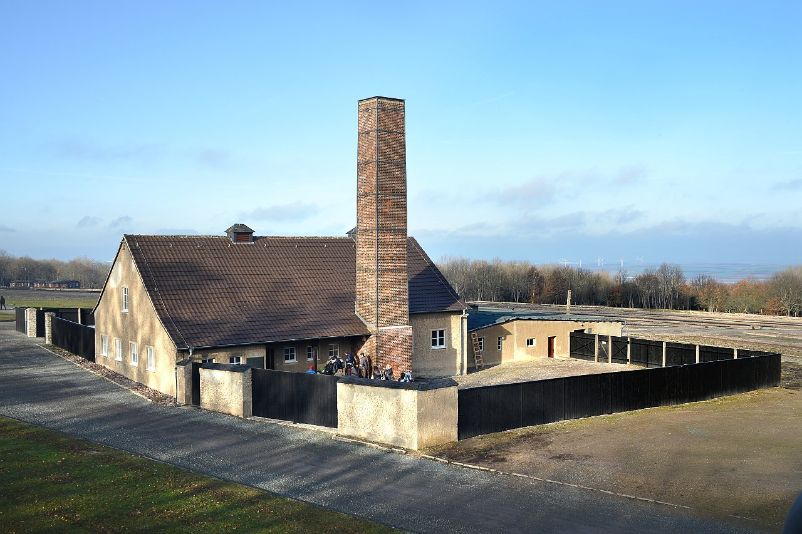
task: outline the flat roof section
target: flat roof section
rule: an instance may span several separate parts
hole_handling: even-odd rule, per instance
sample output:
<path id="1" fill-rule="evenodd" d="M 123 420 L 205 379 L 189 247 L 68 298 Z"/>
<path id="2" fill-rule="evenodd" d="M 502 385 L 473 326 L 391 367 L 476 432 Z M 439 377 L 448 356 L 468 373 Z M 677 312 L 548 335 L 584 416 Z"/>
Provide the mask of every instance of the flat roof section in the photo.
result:
<path id="1" fill-rule="evenodd" d="M 490 308 L 476 308 L 470 307 L 468 311 L 468 332 L 517 320 L 548 321 L 604 322 L 615 322 L 624 323 L 617 318 L 588 315 L 569 314 L 557 312 Z"/>

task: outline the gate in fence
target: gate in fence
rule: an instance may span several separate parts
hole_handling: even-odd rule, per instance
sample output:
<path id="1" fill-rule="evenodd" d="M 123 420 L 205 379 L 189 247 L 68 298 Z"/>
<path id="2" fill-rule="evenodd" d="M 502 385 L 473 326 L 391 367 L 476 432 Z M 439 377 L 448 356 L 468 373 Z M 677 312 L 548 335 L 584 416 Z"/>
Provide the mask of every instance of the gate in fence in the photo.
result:
<path id="1" fill-rule="evenodd" d="M 337 383 L 340 377 L 318 374 L 310 374 L 258 369 L 252 369 L 252 414 L 256 416 L 337 428 Z"/>
<path id="2" fill-rule="evenodd" d="M 595 334 L 588 334 L 581 331 L 574 331 L 570 333 L 570 356 L 574 358 L 592 361 L 595 360 Z"/>
<path id="3" fill-rule="evenodd" d="M 15 330 L 20 333 L 27 334 L 27 329 L 26 308 L 15 308 Z"/>
<path id="4" fill-rule="evenodd" d="M 200 369 L 203 363 L 197 362 L 192 362 L 192 369 L 191 378 L 192 384 L 191 397 L 191 401 L 192 405 L 199 406 L 200 404 Z"/>

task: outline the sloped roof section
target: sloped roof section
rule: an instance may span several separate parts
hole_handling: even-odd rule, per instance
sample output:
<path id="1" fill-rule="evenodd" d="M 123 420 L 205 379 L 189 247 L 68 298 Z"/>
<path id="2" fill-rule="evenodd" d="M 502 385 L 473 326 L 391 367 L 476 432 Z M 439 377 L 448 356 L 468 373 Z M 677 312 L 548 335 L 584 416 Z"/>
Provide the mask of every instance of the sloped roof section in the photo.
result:
<path id="1" fill-rule="evenodd" d="M 161 236 L 125 235 L 126 241 L 160 319 L 179 348 L 231 346 L 303 339 L 367 335 L 367 328 L 354 312 L 355 288 L 355 241 L 347 237 L 255 237 L 253 246 L 235 246 L 227 237 L 205 236 Z M 410 313 L 462 310 L 464 304 L 415 241 L 409 238 Z"/>

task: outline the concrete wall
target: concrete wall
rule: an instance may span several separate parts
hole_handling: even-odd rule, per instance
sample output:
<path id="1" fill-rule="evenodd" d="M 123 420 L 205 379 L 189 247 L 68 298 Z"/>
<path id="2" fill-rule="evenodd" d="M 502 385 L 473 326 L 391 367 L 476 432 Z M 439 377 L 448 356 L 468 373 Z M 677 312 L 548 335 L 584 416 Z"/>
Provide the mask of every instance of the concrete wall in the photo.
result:
<path id="1" fill-rule="evenodd" d="M 37 328 L 36 311 L 38 311 L 34 308 L 25 308 L 26 326 L 26 337 L 36 338 L 36 326 Z"/>
<path id="2" fill-rule="evenodd" d="M 175 395 L 175 381 L 176 348 L 160 321 L 145 288 L 125 241 L 123 242 L 95 312 L 95 337 L 96 363 L 103 365 L 131 379 L 171 396 Z M 155 370 L 147 370 L 147 346 L 155 347 Z M 129 342 L 137 342 L 139 357 L 138 365 L 131 364 Z M 127 312 L 122 311 L 122 287 L 129 287 L 129 304 Z M 122 341 L 122 362 L 115 359 L 115 337 Z M 102 335 L 107 335 L 109 339 L 109 355 L 102 355 Z"/>
<path id="3" fill-rule="evenodd" d="M 621 336 L 622 323 L 616 322 L 527 320 L 517 320 L 499 325 L 495 325 L 478 330 L 477 334 L 484 339 L 484 348 L 483 357 L 485 364 L 495 364 L 529 360 L 539 357 L 548 357 L 548 337 L 555 337 L 555 358 L 569 358 L 569 340 L 570 332 L 581 329 L 595 334 Z M 469 351 L 469 364 L 473 366 L 473 348 L 471 344 Z M 529 338 L 535 339 L 534 347 L 529 347 L 525 344 Z M 498 337 L 502 337 L 502 351 L 497 350 Z"/>
<path id="4" fill-rule="evenodd" d="M 410 315 L 410 323 L 413 328 L 413 347 L 412 368 L 414 376 L 427 377 L 443 377 L 459 375 L 466 373 L 466 345 L 464 341 L 467 334 L 467 326 L 461 312 L 451 312 L 447 313 L 434 313 L 414 314 Z M 432 330 L 445 329 L 446 348 L 437 349 L 431 347 L 431 336 Z"/>
<path id="5" fill-rule="evenodd" d="M 200 369 L 200 406 L 204 409 L 242 417 L 252 417 L 252 376 L 251 369 L 246 366 L 235 366 L 211 364 Z"/>
<path id="6" fill-rule="evenodd" d="M 415 450 L 457 440 L 457 386 L 452 380 L 445 380 L 438 384 L 410 383 L 406 384 L 347 378 L 337 383 L 338 434 Z"/>

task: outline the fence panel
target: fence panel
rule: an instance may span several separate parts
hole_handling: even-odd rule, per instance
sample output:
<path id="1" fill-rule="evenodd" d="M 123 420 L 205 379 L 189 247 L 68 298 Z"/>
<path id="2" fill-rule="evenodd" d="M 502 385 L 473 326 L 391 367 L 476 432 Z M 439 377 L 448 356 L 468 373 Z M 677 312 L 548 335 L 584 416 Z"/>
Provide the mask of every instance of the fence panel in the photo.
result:
<path id="1" fill-rule="evenodd" d="M 95 333 L 94 328 L 54 317 L 52 323 L 52 344 L 77 355 L 81 356 L 90 361 L 95 361 Z"/>
<path id="2" fill-rule="evenodd" d="M 627 354 L 628 338 L 624 337 L 612 336 L 612 363 L 620 363 L 624 364 L 628 363 Z"/>
<path id="3" fill-rule="evenodd" d="M 275 419 L 332 427 L 337 427 L 337 401 L 336 386 L 338 377 L 252 368 L 252 401 L 253 415 Z"/>
<path id="4" fill-rule="evenodd" d="M 631 372 L 622 372 L 610 373 L 610 389 L 611 393 L 610 410 L 613 413 L 641 409 L 649 406 L 649 374 L 638 371 Z"/>
<path id="5" fill-rule="evenodd" d="M 634 338 L 630 338 L 630 364 L 647 367 L 648 365 L 649 345 L 647 340 L 645 340 Z"/>
<path id="6" fill-rule="evenodd" d="M 574 358 L 592 361 L 595 361 L 595 335 L 585 333 L 581 331 L 575 331 L 570 333 L 570 356 Z"/>
<path id="7" fill-rule="evenodd" d="M 687 365 L 696 363 L 696 354 L 695 345 L 671 342 L 667 342 L 666 347 L 666 365 L 670 366 Z"/>
<path id="8" fill-rule="evenodd" d="M 26 308 L 15 308 L 15 330 L 21 333 L 26 334 L 26 317 L 25 312 Z"/>
<path id="9" fill-rule="evenodd" d="M 561 378 L 530 382 L 521 384 L 521 426 L 528 426 L 549 423 L 566 419 L 565 412 L 565 386 L 566 380 Z"/>
<path id="10" fill-rule="evenodd" d="M 610 413 L 610 382 L 609 373 L 597 374 L 576 376 L 566 380 L 564 393 L 565 399 L 565 414 L 566 420 Z"/>
<path id="11" fill-rule="evenodd" d="M 700 363 L 732 359 L 734 358 L 734 350 L 730 348 L 700 345 L 699 349 L 700 353 Z"/>

